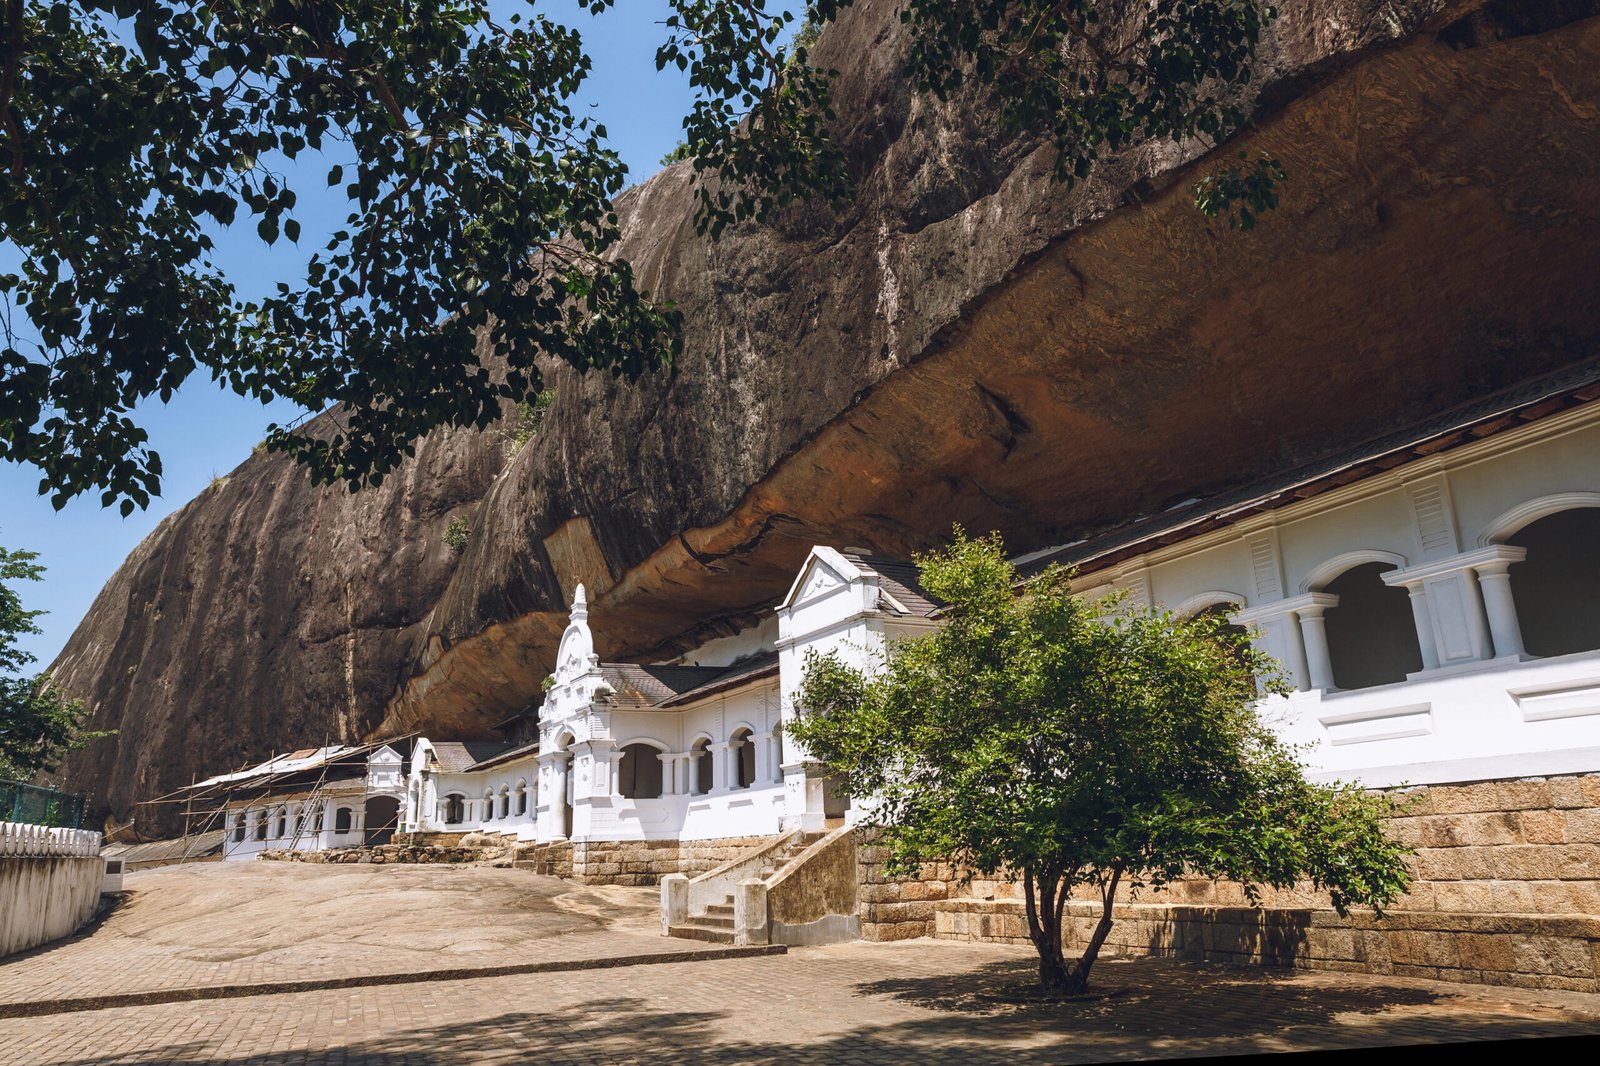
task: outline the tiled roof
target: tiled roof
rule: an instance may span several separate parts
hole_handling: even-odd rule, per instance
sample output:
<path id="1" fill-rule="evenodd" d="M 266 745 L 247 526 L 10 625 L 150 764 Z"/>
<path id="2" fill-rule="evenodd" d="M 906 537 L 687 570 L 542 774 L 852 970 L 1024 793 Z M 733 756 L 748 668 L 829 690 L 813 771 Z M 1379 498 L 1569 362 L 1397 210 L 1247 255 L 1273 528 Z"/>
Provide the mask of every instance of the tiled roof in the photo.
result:
<path id="1" fill-rule="evenodd" d="M 604 698 L 604 702 L 621 707 L 649 707 L 658 705 L 681 693 L 691 690 L 724 672 L 727 668 L 668 665 L 646 665 L 607 663 L 601 665 L 603 677 L 615 691 Z"/>
<path id="2" fill-rule="evenodd" d="M 441 741 L 433 743 L 433 756 L 440 769 L 447 772 L 462 772 L 470 770 L 477 764 L 490 759 L 509 750 L 514 745 L 501 741 Z"/>
<path id="3" fill-rule="evenodd" d="M 540 746 L 538 740 L 511 748 L 486 758 L 466 768 L 470 771 L 484 770 L 529 754 L 537 753 Z"/>
<path id="4" fill-rule="evenodd" d="M 222 849 L 226 829 L 216 829 L 185 837 L 134 844 L 109 844 L 102 849 L 102 856 L 120 859 L 125 863 L 159 862 L 176 861 L 184 858 L 197 859 L 215 854 Z"/>
<path id="5" fill-rule="evenodd" d="M 1023 578 L 1033 577 L 1053 563 L 1093 570 L 1112 564 L 1129 555 L 1181 541 L 1256 513 L 1290 504 L 1420 458 L 1441 452 L 1600 398 L 1600 360 L 1591 360 L 1451 409 L 1317 461 L 1240 487 L 1179 504 L 1157 515 L 1143 516 L 1093 533 L 1073 543 L 1026 554 L 1013 560 Z"/>
<path id="6" fill-rule="evenodd" d="M 936 615 L 940 605 L 930 598 L 921 587 L 917 565 L 911 561 L 847 552 L 840 553 L 850 562 L 863 569 L 879 574 L 879 587 L 893 602 L 880 603 L 880 607 L 896 613 L 930 618 Z"/>
<path id="7" fill-rule="evenodd" d="M 695 687 L 677 694 L 661 702 L 658 706 L 677 706 L 777 672 L 779 660 L 776 652 L 759 655 L 725 668 L 712 668 L 718 671 L 715 675 Z"/>

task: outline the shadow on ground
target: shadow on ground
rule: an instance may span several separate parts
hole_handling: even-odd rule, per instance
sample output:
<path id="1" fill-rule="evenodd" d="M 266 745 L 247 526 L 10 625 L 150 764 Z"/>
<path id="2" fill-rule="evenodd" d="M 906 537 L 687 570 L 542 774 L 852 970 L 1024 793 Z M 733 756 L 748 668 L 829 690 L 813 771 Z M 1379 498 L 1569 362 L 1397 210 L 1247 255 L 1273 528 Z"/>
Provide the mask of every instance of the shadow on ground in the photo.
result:
<path id="1" fill-rule="evenodd" d="M 1490 1013 L 1486 1004 L 1420 988 L 1357 984 L 1296 985 L 1289 975 L 1197 967 L 1154 960 L 1107 965 L 1100 982 L 1107 995 L 1058 1003 L 1014 1004 L 995 1000 L 994 989 L 1032 974 L 1026 962 L 989 964 L 955 976 L 886 978 L 856 985 L 851 1018 L 808 1016 L 803 989 L 797 989 L 791 1013 L 765 1021 L 736 1003 L 717 1010 L 671 1010 L 630 995 L 596 999 L 580 1007 L 516 1009 L 467 1023 L 433 1024 L 419 1016 L 379 1038 L 305 1049 L 233 1056 L 203 1044 L 172 1044 L 145 1052 L 75 1059 L 69 1066 L 128 1066 L 174 1062 L 261 1066 L 319 1063 L 454 1066 L 461 1063 L 752 1062 L 877 1063 L 958 1060 L 963 1066 L 1094 1061 L 1569 1036 L 1585 1030 L 1553 1010 L 1547 1020 Z M 799 1028 L 811 1034 L 796 1042 L 762 1034 Z"/>

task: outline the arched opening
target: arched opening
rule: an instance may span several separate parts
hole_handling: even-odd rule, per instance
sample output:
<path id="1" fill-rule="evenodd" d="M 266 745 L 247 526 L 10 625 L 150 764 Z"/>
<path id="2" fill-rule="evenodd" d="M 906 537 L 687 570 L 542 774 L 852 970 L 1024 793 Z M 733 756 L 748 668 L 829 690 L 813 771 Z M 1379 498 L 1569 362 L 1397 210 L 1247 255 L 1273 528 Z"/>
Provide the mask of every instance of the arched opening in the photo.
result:
<path id="1" fill-rule="evenodd" d="M 465 798 L 461 794 L 453 793 L 444 797 L 444 820 L 447 825 L 456 825 L 465 821 Z"/>
<path id="2" fill-rule="evenodd" d="M 277 818 L 276 830 L 275 837 L 280 840 L 287 836 L 288 817 L 286 809 L 280 808 Z"/>
<path id="3" fill-rule="evenodd" d="M 730 738 L 733 756 L 734 780 L 731 787 L 742 789 L 750 787 L 755 782 L 755 746 L 752 733 L 748 728 L 739 728 Z"/>
<path id="4" fill-rule="evenodd" d="M 663 767 L 657 748 L 649 744 L 637 742 L 623 746 L 618 766 L 618 793 L 625 798 L 650 799 L 661 797 L 663 789 Z"/>
<path id="5" fill-rule="evenodd" d="M 694 742 L 690 752 L 691 778 L 691 790 L 693 794 L 702 795 L 710 792 L 714 784 L 713 756 L 707 739 L 702 738 Z"/>
<path id="6" fill-rule="evenodd" d="M 311 831 L 316 834 L 320 834 L 324 828 L 324 824 L 325 812 L 323 807 L 319 806 L 314 809 L 312 817 L 312 827 Z"/>
<path id="7" fill-rule="evenodd" d="M 365 805 L 365 823 L 364 844 L 369 845 L 390 844 L 397 827 L 400 805 L 398 798 L 393 796 L 372 796 L 367 799 Z"/>
<path id="8" fill-rule="evenodd" d="M 245 813 L 239 812 L 234 815 L 233 832 L 232 838 L 234 843 L 243 843 L 246 838 L 246 826 Z"/>
<path id="9" fill-rule="evenodd" d="M 494 795 L 492 791 L 484 794 L 480 811 L 480 822 L 486 822 L 493 820 L 494 814 Z"/>
<path id="10" fill-rule="evenodd" d="M 1367 562 L 1348 569 L 1329 582 L 1322 591 L 1339 596 L 1339 603 L 1325 612 L 1326 635 L 1334 685 L 1340 689 L 1356 689 L 1404 681 L 1407 674 L 1421 670 L 1423 663 L 1408 593 L 1404 588 L 1387 585 L 1380 575 L 1397 568 L 1391 563 Z"/>
<path id="11" fill-rule="evenodd" d="M 1508 575 L 1526 653 L 1537 656 L 1553 656 L 1600 649 L 1600 518 L 1600 509 L 1587 507 L 1558 512 L 1532 522 L 1507 539 L 1506 543 L 1527 549 L 1526 560 L 1511 565 Z"/>
<path id="12" fill-rule="evenodd" d="M 510 791 L 509 786 L 503 785 L 499 793 L 498 806 L 498 817 L 502 819 L 506 818 L 510 816 Z"/>
<path id="13" fill-rule="evenodd" d="M 254 832 L 254 839 L 259 842 L 264 842 L 267 838 L 269 826 L 269 816 L 267 812 L 263 811 L 258 814 Z"/>
<path id="14" fill-rule="evenodd" d="M 518 780 L 515 791 L 515 814 L 519 817 L 524 817 L 527 813 L 527 806 L 528 802 L 527 793 L 527 786 L 525 780 Z"/>
<path id="15" fill-rule="evenodd" d="M 338 807 L 335 813 L 334 831 L 338 834 L 345 834 L 351 832 L 353 813 L 349 807 Z"/>
<path id="16" fill-rule="evenodd" d="M 1194 619 L 1215 619 L 1219 623 L 1214 632 L 1216 639 L 1240 665 L 1249 670 L 1249 655 L 1251 645 L 1247 628 L 1231 621 L 1231 616 L 1240 609 L 1241 603 L 1220 601 L 1211 604 L 1193 613 L 1190 617 Z"/>

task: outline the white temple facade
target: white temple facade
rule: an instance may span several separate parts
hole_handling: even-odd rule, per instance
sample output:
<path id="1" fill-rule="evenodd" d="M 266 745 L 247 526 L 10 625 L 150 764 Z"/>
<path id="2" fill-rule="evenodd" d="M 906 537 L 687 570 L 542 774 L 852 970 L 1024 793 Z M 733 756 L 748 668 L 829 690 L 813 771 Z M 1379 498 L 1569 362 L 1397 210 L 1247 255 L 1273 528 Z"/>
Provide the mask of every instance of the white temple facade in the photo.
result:
<path id="1" fill-rule="evenodd" d="M 847 800 L 831 791 L 815 766 L 784 737 L 783 724 L 807 649 L 839 648 L 852 657 L 870 656 L 888 641 L 932 626 L 933 605 L 914 590 L 914 566 L 818 546 L 769 622 L 729 648 L 734 661 L 644 665 L 601 662 L 596 652 L 584 589 L 580 584 L 544 700 L 537 711 L 538 741 L 492 752 L 466 745 L 419 740 L 414 751 L 407 791 L 406 828 L 416 832 L 494 832 L 531 842 L 572 841 L 709 840 L 768 836 L 796 828 L 815 829 L 847 815 Z"/>
<path id="2" fill-rule="evenodd" d="M 1016 560 L 1025 575 L 1055 561 L 1076 568 L 1075 584 L 1088 596 L 1113 587 L 1182 615 L 1214 610 L 1246 629 L 1283 666 L 1295 692 L 1263 700 L 1260 708 L 1289 740 L 1302 744 L 1313 773 L 1379 787 L 1600 772 L 1600 402 L 1572 394 L 1481 410 L 1395 435 L 1331 461 Z M 501 742 L 414 739 L 405 772 L 393 747 L 372 749 L 364 776 L 327 786 L 317 800 L 261 794 L 230 807 L 229 857 L 249 857 L 274 846 L 340 847 L 371 841 L 371 798 L 395 796 L 399 830 L 418 834 L 488 832 L 520 842 L 695 841 L 762 837 L 848 824 L 856 811 L 785 734 L 808 651 L 835 651 L 867 667 L 892 643 L 937 627 L 938 609 L 919 588 L 914 565 L 817 545 L 769 617 L 737 639 L 723 639 L 670 664 L 605 663 L 597 656 L 586 594 L 579 585 L 553 673 L 539 705 L 509 721 Z"/>

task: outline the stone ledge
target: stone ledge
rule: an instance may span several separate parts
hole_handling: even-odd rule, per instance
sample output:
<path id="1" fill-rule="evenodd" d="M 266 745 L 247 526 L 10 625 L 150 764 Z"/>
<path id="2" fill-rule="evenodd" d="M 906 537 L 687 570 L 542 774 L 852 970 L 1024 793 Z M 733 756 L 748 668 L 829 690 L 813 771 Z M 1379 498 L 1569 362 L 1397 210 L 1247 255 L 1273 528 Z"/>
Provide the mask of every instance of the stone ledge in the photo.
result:
<path id="1" fill-rule="evenodd" d="M 366 975 L 353 977 L 194 987 L 52 1000 L 0 1003 L 0 1019 L 149 1005 L 339 989 L 462 980 L 551 972 L 598 970 L 636 966 L 713 961 L 724 958 L 741 958 L 787 954 L 786 945 L 756 945 L 653 953 L 610 958 L 551 961 L 498 966 Z"/>

